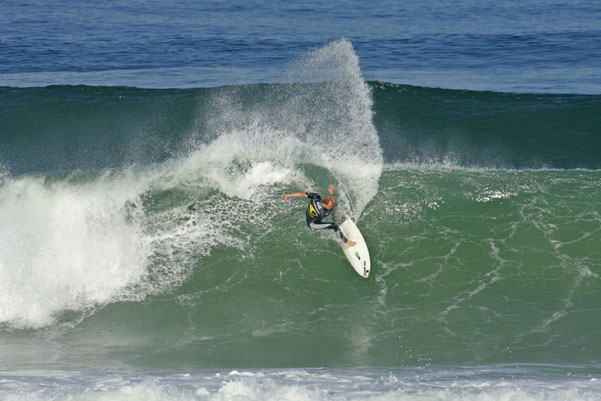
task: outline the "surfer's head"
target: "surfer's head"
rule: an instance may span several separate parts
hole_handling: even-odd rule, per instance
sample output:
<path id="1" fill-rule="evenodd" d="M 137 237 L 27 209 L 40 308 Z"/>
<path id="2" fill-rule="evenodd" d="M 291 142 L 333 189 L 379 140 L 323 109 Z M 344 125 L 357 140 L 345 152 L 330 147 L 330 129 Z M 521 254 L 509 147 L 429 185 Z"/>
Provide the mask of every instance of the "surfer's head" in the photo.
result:
<path id="1" fill-rule="evenodd" d="M 334 196 L 327 196 L 323 198 L 321 203 L 325 209 L 332 209 L 336 207 L 336 201 Z"/>

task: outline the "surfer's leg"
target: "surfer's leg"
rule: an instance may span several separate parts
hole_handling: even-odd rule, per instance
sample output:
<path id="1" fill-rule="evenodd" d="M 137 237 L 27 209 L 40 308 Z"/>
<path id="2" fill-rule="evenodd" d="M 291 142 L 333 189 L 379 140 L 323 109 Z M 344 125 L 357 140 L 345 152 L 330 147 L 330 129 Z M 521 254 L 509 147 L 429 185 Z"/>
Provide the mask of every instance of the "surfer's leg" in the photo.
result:
<path id="1" fill-rule="evenodd" d="M 320 223 L 312 222 L 308 224 L 310 228 L 315 230 L 332 229 L 336 231 L 338 230 L 338 228 L 337 224 L 333 223 Z"/>
<path id="2" fill-rule="evenodd" d="M 342 241 L 346 243 L 347 241 L 346 237 L 343 234 L 339 229 L 339 228 L 338 224 L 334 223 L 314 223 L 313 222 L 309 223 L 309 228 L 316 230 L 332 229 L 333 230 L 338 234 Z"/>

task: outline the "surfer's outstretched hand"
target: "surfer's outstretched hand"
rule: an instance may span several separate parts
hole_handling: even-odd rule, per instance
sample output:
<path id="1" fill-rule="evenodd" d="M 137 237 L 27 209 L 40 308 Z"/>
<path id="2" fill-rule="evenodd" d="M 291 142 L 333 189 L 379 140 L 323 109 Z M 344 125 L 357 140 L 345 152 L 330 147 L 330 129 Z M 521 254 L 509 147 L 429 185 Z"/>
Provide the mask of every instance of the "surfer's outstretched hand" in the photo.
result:
<path id="1" fill-rule="evenodd" d="M 351 246 L 353 246 L 357 244 L 355 241 L 350 241 L 350 240 L 346 242 L 346 245 Z"/>
<path id="2" fill-rule="evenodd" d="M 334 195 L 334 190 L 335 188 L 333 184 L 330 184 L 328 187 L 328 192 L 331 194 L 329 195 Z"/>

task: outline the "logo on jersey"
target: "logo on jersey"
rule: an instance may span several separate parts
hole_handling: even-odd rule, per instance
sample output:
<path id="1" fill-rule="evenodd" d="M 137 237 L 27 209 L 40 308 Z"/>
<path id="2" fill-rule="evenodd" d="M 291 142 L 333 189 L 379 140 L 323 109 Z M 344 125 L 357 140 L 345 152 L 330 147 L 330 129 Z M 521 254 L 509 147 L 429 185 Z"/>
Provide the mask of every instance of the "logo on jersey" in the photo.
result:
<path id="1" fill-rule="evenodd" d="M 308 208 L 308 212 L 311 217 L 314 218 L 318 216 L 319 214 L 315 208 L 312 203 L 310 203 Z"/>

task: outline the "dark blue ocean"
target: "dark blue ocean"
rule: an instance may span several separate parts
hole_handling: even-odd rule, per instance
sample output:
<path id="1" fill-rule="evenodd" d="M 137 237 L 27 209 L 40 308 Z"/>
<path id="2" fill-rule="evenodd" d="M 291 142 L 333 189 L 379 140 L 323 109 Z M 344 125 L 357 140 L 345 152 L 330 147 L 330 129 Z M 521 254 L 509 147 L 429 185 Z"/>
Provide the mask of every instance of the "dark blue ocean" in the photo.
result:
<path id="1" fill-rule="evenodd" d="M 4 0 L 0 1 L 0 400 L 213 400 L 217 401 L 392 400 L 525 400 L 530 401 L 601 400 L 601 2 L 590 0 L 450 1 L 270 1 Z M 341 214 L 355 218 L 371 251 L 372 273 L 366 280 L 353 272 L 334 237 L 306 229 L 302 199 L 283 201 L 281 194 L 307 190 L 322 192 L 334 182 Z"/>
<path id="2" fill-rule="evenodd" d="M 0 85 L 19 87 L 74 84 L 148 87 L 153 88 L 177 88 L 288 81 L 287 67 L 307 52 L 344 36 L 353 44 L 365 79 L 431 87 L 511 92 L 599 94 L 601 90 L 601 42 L 599 25 L 601 6 L 597 1 L 573 1 L 533 0 L 509 2 L 467 0 L 462 2 L 428 1 L 379 1 L 375 3 L 339 1 L 270 2 L 264 1 L 22 1 L 4 0 L 0 17 Z"/>

